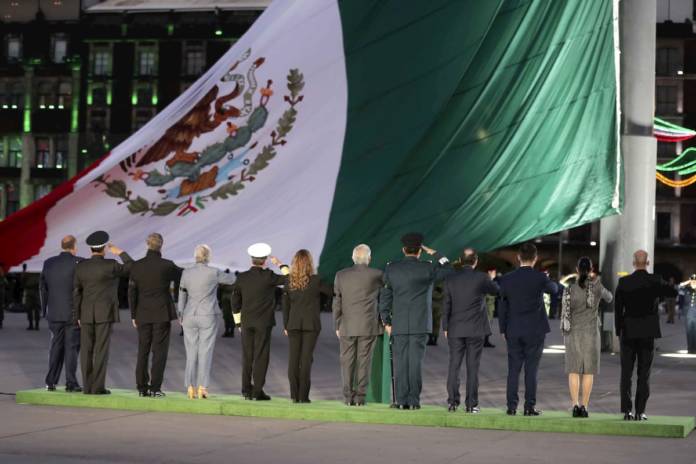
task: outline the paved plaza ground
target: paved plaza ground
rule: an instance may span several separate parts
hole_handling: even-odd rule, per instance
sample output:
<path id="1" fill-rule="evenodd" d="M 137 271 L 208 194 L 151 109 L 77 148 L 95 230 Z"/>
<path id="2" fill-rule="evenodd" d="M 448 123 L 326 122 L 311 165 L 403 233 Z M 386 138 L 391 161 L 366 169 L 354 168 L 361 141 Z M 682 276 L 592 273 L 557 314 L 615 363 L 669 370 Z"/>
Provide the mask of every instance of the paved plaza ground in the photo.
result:
<path id="1" fill-rule="evenodd" d="M 685 439 L 658 439 L 570 435 L 558 433 L 529 433 L 279 420 L 44 407 L 16 405 L 13 394 L 18 390 L 42 386 L 46 368 L 49 335 L 44 321 L 39 332 L 25 332 L 26 318 L 20 314 L 6 314 L 5 327 L 0 333 L 0 463 L 27 462 L 219 462 L 348 463 L 394 462 L 435 463 L 463 462 L 476 463 L 527 462 L 657 463 L 696 463 L 696 432 Z M 684 328 L 679 321 L 674 325 L 663 324 L 664 338 L 660 340 L 653 369 L 648 414 L 696 416 L 696 360 L 667 356 L 685 348 Z M 316 350 L 311 398 L 318 399 L 341 399 L 337 341 L 333 333 L 329 314 L 323 316 L 324 328 Z M 121 312 L 123 322 L 114 326 L 107 386 L 134 389 L 134 363 L 138 339 L 125 311 Z M 485 350 L 482 360 L 480 398 L 481 406 L 504 408 L 506 357 L 503 341 L 497 334 L 492 340 L 498 347 Z M 241 344 L 239 338 L 217 340 L 210 392 L 238 393 L 240 389 Z M 562 353 L 548 352 L 542 358 L 538 399 L 540 409 L 557 410 L 569 408 Z M 445 405 L 446 393 L 447 349 L 443 339 L 438 347 L 428 347 L 424 369 L 423 403 Z M 596 378 L 590 411 L 618 412 L 619 355 L 603 354 L 601 374 Z M 286 375 L 287 341 L 276 327 L 272 344 L 272 357 L 266 391 L 272 396 L 289 396 Z M 183 390 L 184 348 L 177 329 L 172 340 L 164 390 Z M 563 342 L 553 321 L 553 331 L 546 340 L 551 351 Z"/>

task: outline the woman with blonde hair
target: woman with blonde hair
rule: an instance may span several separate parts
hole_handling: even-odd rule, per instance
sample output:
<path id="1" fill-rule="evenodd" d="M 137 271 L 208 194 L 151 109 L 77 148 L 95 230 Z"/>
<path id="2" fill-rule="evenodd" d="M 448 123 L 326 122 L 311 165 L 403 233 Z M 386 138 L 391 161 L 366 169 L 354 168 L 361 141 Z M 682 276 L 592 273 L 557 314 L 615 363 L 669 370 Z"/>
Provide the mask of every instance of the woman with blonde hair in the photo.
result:
<path id="1" fill-rule="evenodd" d="M 572 417 L 589 417 L 587 409 L 592 388 L 594 375 L 599 373 L 600 355 L 600 330 L 599 307 L 601 299 L 610 303 L 613 298 L 612 293 L 604 288 L 598 276 L 594 274 L 592 261 L 587 257 L 581 257 L 577 264 L 577 281 L 565 289 L 562 298 L 561 323 L 561 329 L 564 335 L 566 372 L 569 377 L 569 388 L 573 408 Z M 579 398 L 582 384 L 582 399 Z"/>
<path id="2" fill-rule="evenodd" d="M 284 332 L 289 340 L 288 376 L 290 385 L 291 399 L 296 403 L 310 403 L 309 394 L 310 389 L 311 367 L 313 359 L 313 353 L 321 327 L 320 319 L 321 295 L 333 296 L 332 286 L 325 284 L 315 273 L 312 256 L 308 250 L 302 249 L 297 252 L 292 260 L 288 283 L 284 290 L 283 297 L 283 312 Z"/>
<path id="3" fill-rule="evenodd" d="M 185 381 L 188 399 L 200 398 L 205 400 L 208 396 L 208 389 L 213 351 L 215 344 L 221 314 L 217 298 L 218 284 L 232 285 L 235 280 L 234 274 L 229 274 L 208 265 L 211 255 L 211 249 L 206 245 L 202 244 L 195 247 L 194 256 L 196 265 L 183 271 L 180 283 L 178 305 L 178 318 L 184 330 L 184 337 L 186 356 Z"/>

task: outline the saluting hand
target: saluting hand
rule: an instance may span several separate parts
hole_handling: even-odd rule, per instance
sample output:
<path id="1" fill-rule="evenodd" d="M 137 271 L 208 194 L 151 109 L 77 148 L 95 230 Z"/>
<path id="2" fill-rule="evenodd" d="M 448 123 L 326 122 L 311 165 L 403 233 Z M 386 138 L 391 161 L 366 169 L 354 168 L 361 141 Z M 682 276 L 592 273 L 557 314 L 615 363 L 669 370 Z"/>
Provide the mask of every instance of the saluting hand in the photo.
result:
<path id="1" fill-rule="evenodd" d="M 385 325 L 385 329 L 388 335 L 391 337 L 392 331 L 392 326 L 390 325 Z"/>
<path id="2" fill-rule="evenodd" d="M 434 255 L 436 252 L 437 251 L 425 245 L 421 245 L 422 250 L 429 255 Z"/>
<path id="3" fill-rule="evenodd" d="M 132 324 L 134 328 L 137 328 L 137 324 L 135 319 L 132 319 Z"/>
<path id="4" fill-rule="evenodd" d="M 335 331 L 337 337 L 340 338 L 340 331 L 338 330 Z"/>
<path id="5" fill-rule="evenodd" d="M 447 331 L 443 331 L 445 338 L 447 339 L 448 332 Z"/>
<path id="6" fill-rule="evenodd" d="M 283 332 L 285 336 L 288 336 L 288 332 L 287 329 L 284 329 Z"/>
<path id="7" fill-rule="evenodd" d="M 119 248 L 110 243 L 109 243 L 108 247 L 110 252 L 115 255 L 118 256 L 123 253 L 123 252 L 124 251 Z"/>

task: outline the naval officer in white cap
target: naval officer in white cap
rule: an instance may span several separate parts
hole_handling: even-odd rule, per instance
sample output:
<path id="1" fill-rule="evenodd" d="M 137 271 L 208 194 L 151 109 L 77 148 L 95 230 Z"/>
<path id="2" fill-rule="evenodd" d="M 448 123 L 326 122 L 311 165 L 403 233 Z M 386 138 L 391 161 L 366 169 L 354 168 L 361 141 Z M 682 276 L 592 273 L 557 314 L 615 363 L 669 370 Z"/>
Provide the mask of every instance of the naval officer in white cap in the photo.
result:
<path id="1" fill-rule="evenodd" d="M 238 275 L 232 299 L 232 307 L 236 323 L 241 325 L 243 356 L 242 383 L 242 393 L 245 399 L 262 400 L 270 400 L 270 396 L 263 391 L 269 362 L 271 331 L 275 323 L 275 287 L 286 284 L 289 267 L 271 255 L 271 246 L 265 243 L 255 243 L 248 248 L 248 253 L 251 257 L 252 265 L 248 271 L 242 272 Z M 279 267 L 282 275 L 273 272 L 265 267 L 268 260 Z"/>

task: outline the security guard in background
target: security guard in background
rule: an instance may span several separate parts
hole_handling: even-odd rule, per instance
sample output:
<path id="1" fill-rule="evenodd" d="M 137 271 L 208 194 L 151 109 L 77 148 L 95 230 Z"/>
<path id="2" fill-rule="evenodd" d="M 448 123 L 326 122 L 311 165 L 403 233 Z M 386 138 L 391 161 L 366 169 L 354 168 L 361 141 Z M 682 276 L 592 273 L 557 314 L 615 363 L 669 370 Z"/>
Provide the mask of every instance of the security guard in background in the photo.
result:
<path id="1" fill-rule="evenodd" d="M 235 325 L 234 321 L 231 301 L 234 290 L 234 285 L 220 284 L 218 286 L 218 299 L 222 312 L 224 324 L 224 332 L 222 336 L 224 338 L 234 338 L 234 331 Z M 230 269 L 226 269 L 224 273 L 229 273 Z"/>
<path id="2" fill-rule="evenodd" d="M 83 393 L 88 394 L 111 394 L 105 387 L 105 382 L 112 323 L 119 322 L 119 306 L 117 292 L 120 278 L 128 276 L 132 259 L 127 253 L 109 243 L 109 235 L 102 230 L 91 234 L 86 241 L 92 252 L 91 258 L 78 263 L 75 269 L 73 293 L 73 318 L 81 328 L 81 345 L 80 360 L 83 382 Z M 124 264 L 123 265 L 112 259 L 104 259 L 107 247 L 111 253 L 120 257 Z"/>
<path id="3" fill-rule="evenodd" d="M 435 282 L 444 278 L 453 272 L 449 264 L 449 260 L 423 244 L 423 235 L 418 233 L 409 233 L 402 237 L 404 259 L 387 265 L 384 274 L 384 286 L 380 292 L 379 305 L 380 315 L 387 333 L 393 337 L 393 350 L 396 403 L 391 406 L 403 409 L 420 409 L 420 396 L 422 385 L 421 366 L 428 337 L 432 330 L 432 316 L 431 307 L 432 289 Z M 436 262 L 419 260 L 422 250 L 432 256 Z"/>
<path id="4" fill-rule="evenodd" d="M 39 273 L 31 273 L 27 272 L 27 265 L 23 264 L 21 277 L 22 299 L 22 303 L 26 311 L 29 324 L 26 330 L 39 330 L 40 310 L 40 297 L 39 293 L 40 277 Z"/>
<path id="5" fill-rule="evenodd" d="M 288 266 L 280 264 L 277 258 L 271 256 L 271 247 L 264 243 L 257 243 L 250 246 L 247 251 L 253 263 L 250 269 L 238 274 L 232 300 L 232 308 L 234 315 L 235 323 L 241 324 L 243 359 L 242 374 L 242 393 L 245 399 L 263 401 L 272 399 L 263 390 L 269 363 L 271 334 L 272 329 L 275 324 L 275 310 L 276 302 L 275 293 L 276 287 L 287 283 Z M 279 266 L 283 276 L 265 268 L 268 258 L 274 265 Z"/>

